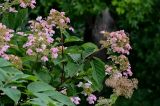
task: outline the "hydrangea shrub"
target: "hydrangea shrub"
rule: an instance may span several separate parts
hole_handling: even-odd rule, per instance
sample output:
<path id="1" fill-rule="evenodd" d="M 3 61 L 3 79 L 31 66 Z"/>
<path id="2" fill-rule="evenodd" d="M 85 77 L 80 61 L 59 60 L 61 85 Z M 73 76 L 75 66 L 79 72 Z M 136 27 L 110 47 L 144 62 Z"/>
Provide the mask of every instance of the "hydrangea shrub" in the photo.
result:
<path id="1" fill-rule="evenodd" d="M 50 105 L 57 106 L 62 106 L 66 105 L 69 106 L 80 105 L 85 102 L 88 104 L 93 104 L 99 106 L 106 104 L 110 105 L 114 104 L 118 96 L 125 96 L 126 98 L 130 98 L 134 90 L 137 86 L 138 81 L 134 77 L 133 79 L 129 79 L 130 76 L 132 76 L 131 66 L 128 59 L 125 55 L 129 55 L 129 51 L 131 48 L 128 37 L 123 30 L 109 33 L 110 32 L 102 31 L 99 33 L 104 34 L 104 39 L 99 42 L 103 45 L 99 49 L 95 44 L 91 43 L 85 43 L 79 38 L 75 36 L 70 36 L 74 31 L 73 27 L 70 26 L 70 19 L 65 16 L 65 12 L 60 12 L 54 9 L 51 9 L 48 17 L 43 17 L 39 16 L 34 20 L 28 21 L 29 25 L 26 26 L 25 30 L 20 29 L 13 30 L 2 23 L 0 23 L 0 36 L 1 40 L 0 47 L 0 95 L 1 98 L 0 103 L 4 105 L 31 105 L 46 106 Z M 3 17 L 3 13 L 8 14 L 12 14 L 8 12 L 19 12 L 13 7 L 18 5 L 22 8 L 31 7 L 32 9 L 35 8 L 36 0 L 10 0 L 5 2 L 4 2 L 0 8 Z M 103 88 L 103 81 L 105 81 L 106 86 L 113 88 L 113 93 L 109 99 L 105 99 L 104 97 L 100 97 L 96 96 L 95 92 L 100 92 Z M 93 55 L 102 48 L 106 48 L 106 53 L 108 56 L 108 60 L 106 63 Z"/>

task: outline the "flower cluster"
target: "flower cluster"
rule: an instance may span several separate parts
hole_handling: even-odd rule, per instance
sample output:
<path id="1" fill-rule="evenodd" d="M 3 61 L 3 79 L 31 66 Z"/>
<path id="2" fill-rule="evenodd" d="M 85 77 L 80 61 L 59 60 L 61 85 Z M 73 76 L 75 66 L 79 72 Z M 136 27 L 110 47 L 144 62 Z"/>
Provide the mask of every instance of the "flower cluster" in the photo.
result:
<path id="1" fill-rule="evenodd" d="M 91 94 L 93 93 L 93 89 L 91 87 L 92 84 L 89 80 L 87 83 L 79 82 L 80 83 L 76 86 L 78 87 L 82 87 L 83 89 L 82 94 L 85 94 L 83 95 L 88 96 L 86 100 L 87 100 L 89 104 L 94 104 L 97 99 L 95 95 Z"/>
<path id="2" fill-rule="evenodd" d="M 57 10 L 53 9 L 50 12 L 49 16 L 45 19 L 47 20 L 43 19 L 40 15 L 35 21 L 29 21 L 31 30 L 32 32 L 28 37 L 28 41 L 22 46 L 25 48 L 27 48 L 27 52 L 25 52 L 29 55 L 36 55 L 36 54 L 40 55 L 42 61 L 46 62 L 47 60 L 48 62 L 48 56 L 50 53 L 52 58 L 56 58 L 58 57 L 58 53 L 59 49 L 54 47 L 51 47 L 51 45 L 54 41 L 53 36 L 55 33 L 54 29 L 52 28 L 58 28 L 62 29 L 71 28 L 67 25 L 70 21 L 70 19 L 69 18 L 64 16 L 65 15 L 64 12 L 58 12 Z"/>
<path id="3" fill-rule="evenodd" d="M 51 9 L 50 12 L 49 16 L 45 18 L 43 18 L 39 16 L 34 20 L 29 21 L 30 25 L 30 30 L 31 31 L 26 34 L 23 33 L 25 32 L 17 32 L 18 35 L 27 36 L 27 40 L 23 46 L 26 50 L 26 54 L 30 56 L 37 57 L 37 61 L 41 61 L 46 62 L 50 60 L 48 59 L 55 59 L 58 57 L 58 53 L 61 51 L 65 50 L 65 47 L 62 45 L 58 47 L 54 45 L 57 45 L 57 43 L 54 43 L 54 38 L 55 30 L 59 29 L 61 34 L 63 34 L 63 31 L 68 30 L 75 31 L 72 27 L 67 24 L 71 23 L 69 18 L 65 16 L 65 12 L 60 12 L 54 9 Z M 129 49 L 130 51 L 131 47 L 129 43 L 129 39 L 123 30 L 120 31 L 112 32 L 110 33 L 102 31 L 104 35 L 105 40 L 101 40 L 102 48 L 103 47 L 107 48 L 107 52 L 110 56 L 111 55 L 108 59 L 112 60 L 110 64 L 105 66 L 106 75 L 107 74 L 111 75 L 106 81 L 106 85 L 113 88 L 114 93 L 119 96 L 122 95 L 128 98 L 132 95 L 133 91 L 137 86 L 138 81 L 135 79 L 128 79 L 128 76 L 132 76 L 131 67 L 128 59 L 125 55 L 125 54 L 129 54 Z M 9 42 L 10 42 L 12 36 L 14 31 L 6 28 L 6 26 L 0 23 L 0 56 L 1 57 L 7 60 L 9 60 L 19 68 L 22 68 L 22 63 L 21 59 L 17 56 L 10 54 L 6 53 L 10 46 Z M 93 104 L 97 101 L 97 97 L 93 94 L 94 90 L 95 90 L 93 85 L 92 87 L 92 82 L 89 81 L 84 83 L 82 82 L 78 82 L 80 83 L 76 86 L 81 88 L 80 93 L 85 96 L 89 104 Z M 11 0 L 13 1 L 17 1 L 17 3 L 19 3 L 22 8 L 31 7 L 31 8 L 35 8 L 36 1 L 34 0 Z M 76 105 L 80 104 L 81 99 L 77 96 L 73 95 L 75 96 L 70 97 L 70 100 Z M 10 11 L 8 12 L 17 12 L 15 8 L 11 6 L 6 9 Z M 67 88 L 64 87 L 60 92 L 65 95 L 67 96 Z M 62 77 L 66 78 L 65 77 L 62 72 Z M 63 42 L 63 38 L 62 36 L 62 40 Z M 10 0 L 7 1 L 11 2 Z"/>
<path id="4" fill-rule="evenodd" d="M 68 26 L 68 23 L 70 23 L 70 19 L 67 17 L 65 17 L 65 12 L 60 12 L 54 9 L 51 9 L 50 12 L 49 16 L 47 18 L 47 22 L 50 24 L 52 24 L 61 30 L 66 29 L 70 29 L 68 30 L 74 31 L 74 29 L 72 27 Z"/>
<path id="5" fill-rule="evenodd" d="M 111 52 L 109 51 L 125 54 L 129 54 L 129 49 L 130 51 L 131 47 L 129 43 L 129 39 L 125 33 L 124 30 L 119 30 L 121 31 L 112 32 L 110 33 L 102 31 L 101 33 L 104 34 L 104 38 L 107 40 L 103 40 L 99 42 L 101 43 L 103 47 L 108 48 L 108 52 Z"/>
<path id="6" fill-rule="evenodd" d="M 9 7 L 9 12 L 19 12 L 13 7 Z"/>
<path id="7" fill-rule="evenodd" d="M 81 99 L 78 97 L 72 97 L 70 98 L 73 103 L 77 105 L 80 104 Z"/>
<path id="8" fill-rule="evenodd" d="M 105 70 L 106 74 L 114 75 L 112 74 L 116 73 L 120 73 L 119 72 L 123 74 L 123 76 L 127 76 L 125 77 L 130 76 L 132 76 L 133 73 L 132 73 L 130 64 L 128 59 L 125 55 L 121 54 L 123 55 L 117 56 L 113 55 L 108 58 L 111 59 L 113 63 L 112 65 L 105 65 Z"/>
<path id="9" fill-rule="evenodd" d="M 116 93 L 117 96 L 125 96 L 126 98 L 130 98 L 132 96 L 134 89 L 137 89 L 138 80 L 134 78 L 132 79 L 128 79 L 125 77 L 111 77 L 107 79 L 105 83 L 106 83 L 106 85 L 113 88 L 113 92 Z"/>
<path id="10" fill-rule="evenodd" d="M 0 43 L 1 41 L 0 46 L 0 57 L 4 58 L 4 59 L 8 60 L 14 64 L 17 68 L 22 68 L 22 63 L 21 59 L 17 56 L 10 54 L 5 53 L 7 52 L 7 51 L 10 47 L 10 41 L 13 36 L 13 32 L 15 32 L 13 30 L 9 29 L 4 25 L 1 23 L 0 24 L 0 33 L 1 31 L 0 36 Z"/>
<path id="11" fill-rule="evenodd" d="M 22 69 L 22 61 L 20 57 L 16 56 L 11 54 L 10 56 L 9 54 L 9 59 L 10 61 L 16 68 L 21 69 Z"/>
<path id="12" fill-rule="evenodd" d="M 67 95 L 67 88 L 64 87 L 60 92 L 65 95 Z"/>
<path id="13" fill-rule="evenodd" d="M 36 0 L 6 0 L 4 4 L 3 2 L 1 6 L 0 7 L 0 8 L 2 11 L 0 11 L 1 12 L 2 12 L 2 13 L 6 11 L 11 12 L 18 12 L 15 8 L 14 6 L 16 5 L 20 5 L 20 7 L 24 8 L 31 7 L 32 9 L 35 8 Z"/>
<path id="14" fill-rule="evenodd" d="M 13 36 L 13 33 L 14 31 L 10 29 L 6 28 L 6 26 L 1 23 L 0 24 L 0 33 L 1 31 L 0 36 L 0 43 L 1 41 L 0 46 L 0 57 L 5 58 L 3 59 L 9 60 L 9 55 L 6 54 L 6 52 L 9 48 L 10 47 L 9 42 L 10 41 L 12 36 Z"/>
<path id="15" fill-rule="evenodd" d="M 130 64 L 128 58 L 124 55 L 127 54 L 128 56 L 129 52 L 129 49 L 130 51 L 131 47 L 129 43 L 129 39 L 125 33 L 124 30 L 120 30 L 120 31 L 111 32 L 111 33 L 103 31 L 100 32 L 103 34 L 104 34 L 104 39 L 106 40 L 101 40 L 100 42 L 102 45 L 102 47 L 107 48 L 107 54 L 112 55 L 107 58 L 112 60 L 111 64 L 108 65 L 108 63 L 105 67 L 105 70 L 106 74 L 117 76 L 117 75 L 120 76 L 124 76 L 129 77 L 127 76 L 132 76 L 132 73 Z M 115 54 L 116 53 L 118 54 Z"/>
<path id="16" fill-rule="evenodd" d="M 97 99 L 95 95 L 91 94 L 87 97 L 88 104 L 89 103 L 90 104 L 94 104 Z"/>
<path id="17" fill-rule="evenodd" d="M 35 8 L 36 0 L 19 0 L 20 6 L 20 7 L 24 8 L 29 7 L 33 8 L 31 9 Z"/>
<path id="18" fill-rule="evenodd" d="M 129 55 L 129 50 L 131 50 L 131 47 L 129 43 L 129 39 L 125 33 L 124 30 L 119 30 L 121 31 L 112 32 L 110 33 L 103 31 L 100 33 L 104 34 L 104 39 L 106 39 L 99 42 L 101 43 L 103 48 L 107 48 L 107 54 L 111 55 L 107 58 L 112 61 L 105 65 L 105 73 L 110 76 L 106 81 L 106 85 L 113 88 L 113 92 L 118 96 L 120 96 L 121 95 L 126 97 L 127 98 L 131 97 L 132 94 L 134 90 L 134 88 L 138 88 L 137 87 L 138 82 L 137 79 L 128 79 L 128 76 L 132 76 L 133 73 L 132 73 L 130 64 L 128 58 L 125 56 L 126 54 Z"/>
<path id="19" fill-rule="evenodd" d="M 81 82 L 78 82 L 80 83 L 76 86 L 78 87 L 82 87 L 83 89 L 82 94 L 86 95 L 84 96 L 90 95 L 93 91 L 93 89 L 91 87 L 92 83 L 90 82 L 85 83 Z"/>

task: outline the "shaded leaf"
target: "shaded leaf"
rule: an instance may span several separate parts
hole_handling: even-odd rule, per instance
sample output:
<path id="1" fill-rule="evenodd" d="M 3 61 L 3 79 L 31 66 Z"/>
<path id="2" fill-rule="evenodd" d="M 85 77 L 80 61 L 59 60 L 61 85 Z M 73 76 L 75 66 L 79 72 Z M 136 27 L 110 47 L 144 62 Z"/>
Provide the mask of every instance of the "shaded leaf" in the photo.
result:
<path id="1" fill-rule="evenodd" d="M 37 82 L 33 82 L 28 85 L 27 88 L 27 89 L 33 93 L 45 91 L 49 90 L 53 90 L 56 89 L 46 83 L 38 81 Z"/>
<path id="2" fill-rule="evenodd" d="M 51 97 L 51 98 L 60 102 L 68 106 L 76 106 L 71 102 L 70 98 L 64 95 L 57 91 L 46 91 L 45 94 L 46 94 Z"/>
<path id="3" fill-rule="evenodd" d="M 2 88 L 2 91 L 16 103 L 18 103 L 19 100 L 21 96 L 21 92 L 19 90 L 12 88 Z"/>
<path id="4" fill-rule="evenodd" d="M 12 66 L 11 65 L 11 63 L 6 60 L 2 58 L 0 58 L 0 67 Z"/>
<path id="5" fill-rule="evenodd" d="M 105 71 L 104 67 L 105 65 L 100 59 L 96 58 L 93 58 L 95 59 L 90 62 L 92 67 L 93 72 L 92 70 L 92 76 L 96 83 L 98 89 L 96 90 L 100 91 L 101 91 L 101 90 L 103 86 L 103 82 L 105 75 Z"/>
<path id="6" fill-rule="evenodd" d="M 77 74 L 78 70 L 79 72 L 78 65 L 77 64 L 70 62 L 69 61 L 65 68 L 65 73 L 66 71 L 67 76 L 72 77 Z"/>

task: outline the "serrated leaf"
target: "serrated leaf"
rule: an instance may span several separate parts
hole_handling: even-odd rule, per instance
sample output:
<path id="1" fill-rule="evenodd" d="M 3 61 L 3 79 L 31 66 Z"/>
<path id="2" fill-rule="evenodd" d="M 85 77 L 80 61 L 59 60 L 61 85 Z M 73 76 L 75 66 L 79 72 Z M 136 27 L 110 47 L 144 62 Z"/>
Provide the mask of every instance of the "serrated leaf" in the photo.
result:
<path id="1" fill-rule="evenodd" d="M 103 86 L 103 82 L 105 75 L 105 71 L 104 67 L 105 65 L 100 59 L 96 58 L 93 58 L 95 59 L 90 62 L 92 67 L 92 76 L 97 86 L 98 87 L 96 87 L 98 91 L 102 91 L 101 90 Z"/>
<path id="2" fill-rule="evenodd" d="M 65 68 L 66 75 L 70 77 L 72 77 L 77 74 L 78 70 L 79 72 L 78 65 L 77 64 L 70 62 L 69 61 Z"/>
<path id="3" fill-rule="evenodd" d="M 80 60 L 81 58 L 81 54 L 69 54 L 68 52 L 68 54 L 73 60 L 74 61 L 76 62 Z"/>
<path id="4" fill-rule="evenodd" d="M 84 59 L 96 52 L 98 49 L 98 48 L 95 44 L 91 43 L 86 43 L 82 45 L 82 46 L 84 50 L 84 53 L 83 51 L 82 56 Z"/>

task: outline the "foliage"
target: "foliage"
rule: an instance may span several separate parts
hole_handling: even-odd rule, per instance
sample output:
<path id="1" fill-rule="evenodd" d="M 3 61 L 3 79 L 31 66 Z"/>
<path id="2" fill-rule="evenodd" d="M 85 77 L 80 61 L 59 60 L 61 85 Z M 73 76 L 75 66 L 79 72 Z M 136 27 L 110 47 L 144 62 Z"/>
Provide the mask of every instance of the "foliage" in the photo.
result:
<path id="1" fill-rule="evenodd" d="M 105 0 L 105 1 L 101 0 L 102 3 L 106 4 L 112 14 L 113 17 L 116 23 L 117 29 L 125 29 L 130 35 L 132 47 L 132 52 L 130 57 L 129 55 L 129 59 L 132 65 L 132 69 L 134 70 L 134 76 L 138 77 L 139 81 L 139 89 L 135 92 L 133 96 L 130 100 L 122 98 L 118 99 L 117 103 L 117 106 L 121 105 L 123 106 L 127 106 L 131 105 L 133 106 L 142 105 L 149 106 L 154 104 L 155 106 L 158 105 L 159 101 L 159 95 L 160 88 L 158 87 L 159 83 L 159 78 L 160 74 L 159 68 L 160 70 L 159 63 L 159 48 L 159 42 L 160 37 L 159 34 L 160 30 L 159 25 L 160 27 L 159 14 L 159 0 L 113 0 L 110 2 Z M 44 12 L 41 11 L 48 8 L 50 8 L 53 6 L 60 10 L 67 11 L 67 13 L 71 18 L 72 16 L 72 23 L 74 26 L 78 26 L 80 27 L 75 27 L 75 29 L 81 30 L 79 34 L 82 36 L 85 34 L 81 33 L 86 29 L 86 26 L 83 26 L 89 21 L 79 14 L 77 18 L 68 9 L 71 7 L 70 1 L 62 3 L 67 5 L 62 5 L 56 2 L 61 2 L 58 0 L 59 1 L 53 0 L 41 0 L 46 3 L 40 3 L 38 6 L 42 8 L 39 10 L 41 14 L 43 14 L 47 15 L 47 12 L 49 9 Z M 86 12 L 87 14 L 85 17 L 90 16 L 92 17 L 93 15 L 87 15 L 90 13 Z M 105 97 L 109 91 L 107 88 L 107 93 L 103 94 Z M 83 8 L 87 7 L 88 4 L 84 4 Z M 63 9 L 63 6 L 67 6 L 70 6 Z M 76 15 L 79 10 L 74 12 Z M 97 14 L 99 13 L 95 12 L 94 15 L 99 15 Z M 93 8 L 90 8 L 90 11 L 93 11 Z M 123 11 L 122 13 L 117 11 Z M 77 0 L 78 3 L 79 0 Z M 82 24 L 83 21 L 83 25 Z"/>
<path id="2" fill-rule="evenodd" d="M 100 14 L 103 9 L 106 8 L 106 0 L 62 0 L 41 0 L 37 1 L 37 5 L 38 4 L 35 10 L 32 10 L 31 13 L 30 17 L 34 17 L 35 18 L 37 14 L 42 15 L 48 16 L 48 11 L 53 7 L 58 10 L 65 11 L 68 16 L 69 14 L 71 21 L 72 19 L 72 26 L 76 29 L 75 32 L 76 36 L 83 37 L 85 29 L 86 24 L 92 22 L 92 17 L 94 17 L 98 14 Z"/>
<path id="3" fill-rule="evenodd" d="M 131 48 L 129 43 L 129 39 L 126 34 L 123 30 L 110 33 L 102 31 L 101 33 L 106 37 L 107 43 L 102 43 L 102 47 L 98 48 L 95 44 L 91 43 L 85 43 L 79 38 L 70 34 L 75 30 L 69 25 L 70 19 L 66 17 L 65 12 L 60 12 L 54 9 L 51 9 L 50 12 L 46 18 L 39 16 L 34 20 L 30 20 L 27 26 L 28 14 L 28 9 L 25 9 L 27 7 L 35 8 L 36 0 L 29 0 L 19 1 L 15 0 L 2 3 L 1 11 L 2 15 L 0 27 L 1 34 L 0 55 L 0 94 L 1 98 L 0 103 L 3 105 L 21 105 L 56 106 L 65 106 L 63 105 L 71 106 L 78 105 L 82 101 L 80 97 L 85 98 L 88 104 L 95 104 L 98 98 L 93 93 L 102 91 L 103 87 L 103 83 L 106 78 L 111 79 L 111 83 L 107 83 L 108 81 L 106 79 L 106 85 L 113 88 L 113 93 L 108 100 L 109 105 L 113 105 L 119 96 L 125 96 L 124 92 L 130 91 L 127 97 L 130 97 L 137 86 L 137 80 L 134 84 L 134 81 L 128 78 L 132 75 L 131 68 L 128 59 L 125 55 L 128 54 Z M 74 10 L 78 9 L 80 14 L 85 14 L 85 11 L 89 12 L 92 14 L 100 10 L 102 4 L 99 0 L 94 4 L 89 4 L 87 8 L 82 8 L 83 2 L 78 1 L 74 1 L 73 5 L 75 6 Z M 108 60 L 106 64 L 100 59 L 93 55 L 103 48 L 107 48 Z M 12 7 L 18 5 L 24 9 L 19 8 L 19 7 L 16 8 Z M 93 12 L 89 8 L 93 6 L 94 8 Z M 118 84 L 120 78 L 121 82 Z M 74 5 L 74 3 L 78 3 L 78 4 Z M 115 80 L 117 81 L 115 86 Z M 128 86 L 129 84 L 134 86 Z M 90 1 L 86 1 L 87 3 Z"/>
<path id="4" fill-rule="evenodd" d="M 147 1 L 140 0 L 139 6 L 134 5 L 134 8 L 130 8 L 132 7 L 131 5 L 129 8 L 125 8 L 125 10 L 124 14 L 115 15 L 117 16 L 117 24 L 118 28 L 125 29 L 130 33 L 131 42 L 133 42 L 131 44 L 133 48 L 132 55 L 131 53 L 130 60 L 131 64 L 133 64 L 132 67 L 135 71 L 134 72 L 134 76 L 136 76 L 139 80 L 139 89 L 135 92 L 130 101 L 127 100 L 123 98 L 119 98 L 117 101 L 116 106 L 130 106 L 128 105 L 134 106 L 141 105 L 148 106 L 152 105 L 154 106 L 158 106 L 159 101 L 159 94 L 158 96 L 160 90 L 158 86 L 159 84 L 159 78 L 160 74 L 159 68 L 160 70 L 159 63 L 159 46 L 160 33 L 159 35 L 160 30 L 159 9 L 160 5 L 159 4 L 159 0 L 145 0 Z M 139 14 L 134 16 L 136 20 L 137 25 L 135 27 L 131 26 L 133 21 L 134 24 L 134 20 L 129 23 L 129 16 L 127 19 L 127 17 L 130 12 L 128 11 L 132 11 L 132 13 L 130 17 L 132 17 L 132 14 Z M 112 7 L 112 11 L 116 11 L 116 6 Z M 134 10 L 139 7 L 141 7 L 142 8 L 138 11 Z M 143 19 L 139 21 L 138 17 L 143 17 Z M 124 2 L 126 1 L 122 1 L 120 2 Z M 142 14 L 142 12 L 144 13 L 146 14 Z"/>
<path id="5" fill-rule="evenodd" d="M 146 16 L 153 11 L 152 9 L 153 1 L 151 0 L 113 0 L 112 3 L 112 4 L 115 8 L 117 13 L 118 13 L 118 15 L 122 16 L 123 14 L 123 19 L 124 20 L 120 19 L 121 21 L 120 25 L 129 25 L 132 27 L 137 28 L 139 23 L 143 21 L 144 21 L 145 17 Z M 126 26 L 128 27 L 130 26 Z"/>

